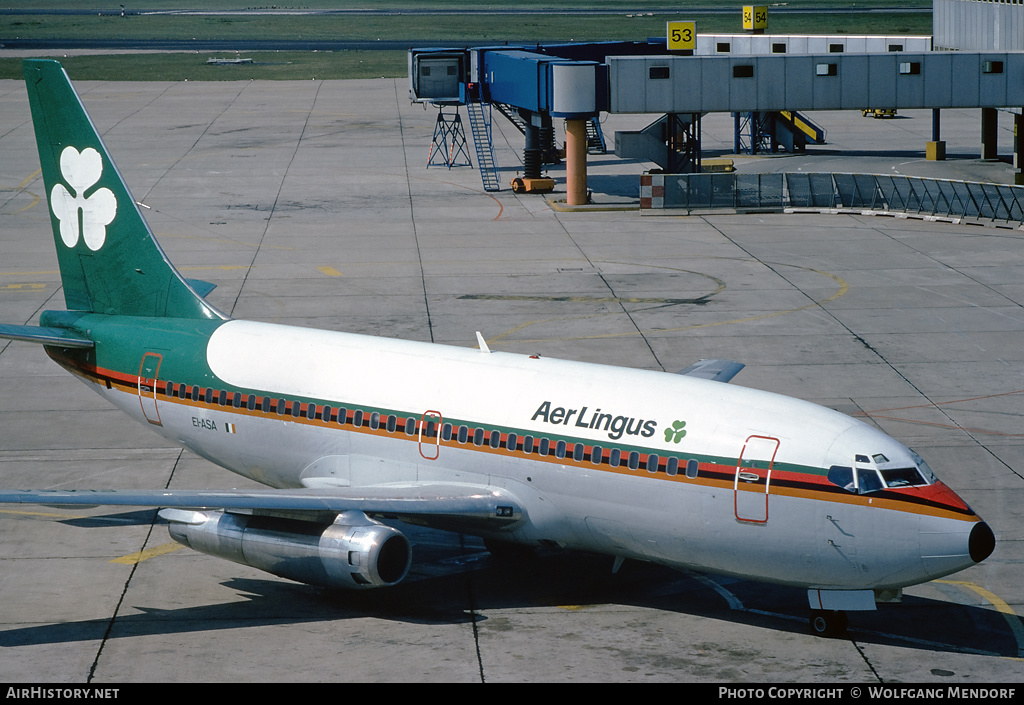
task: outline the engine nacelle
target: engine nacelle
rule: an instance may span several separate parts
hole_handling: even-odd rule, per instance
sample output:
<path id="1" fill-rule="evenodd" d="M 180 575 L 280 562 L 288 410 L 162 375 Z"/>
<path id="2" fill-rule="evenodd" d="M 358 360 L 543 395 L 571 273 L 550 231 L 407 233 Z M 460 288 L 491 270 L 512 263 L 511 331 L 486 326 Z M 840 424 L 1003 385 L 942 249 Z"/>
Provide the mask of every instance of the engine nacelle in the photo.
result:
<path id="1" fill-rule="evenodd" d="M 173 539 L 194 550 L 260 569 L 281 577 L 312 585 L 349 589 L 364 589 L 394 585 L 405 577 L 411 564 L 411 544 L 401 532 L 371 519 L 361 512 L 341 513 L 331 525 L 277 517 L 232 514 L 222 511 L 196 511 L 165 509 L 159 514 L 169 522 L 169 532 Z"/>

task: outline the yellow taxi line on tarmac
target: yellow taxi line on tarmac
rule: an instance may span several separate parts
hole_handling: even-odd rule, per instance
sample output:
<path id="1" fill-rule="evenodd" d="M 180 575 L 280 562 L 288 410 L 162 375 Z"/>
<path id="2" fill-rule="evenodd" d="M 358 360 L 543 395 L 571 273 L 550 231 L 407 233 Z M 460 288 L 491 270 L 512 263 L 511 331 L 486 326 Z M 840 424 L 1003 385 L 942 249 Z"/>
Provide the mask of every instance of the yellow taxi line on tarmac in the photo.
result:
<path id="1" fill-rule="evenodd" d="M 171 542 L 113 559 L 109 562 L 114 563 L 131 565 L 136 564 L 148 559 L 173 552 L 185 547 L 175 542 Z"/>
<path id="2" fill-rule="evenodd" d="M 66 519 L 75 519 L 88 518 L 87 515 L 75 515 L 63 513 L 33 511 L 4 509 L 0 509 L 0 514 L 7 514 L 29 516 L 35 516 L 51 518 Z"/>
<path id="3" fill-rule="evenodd" d="M 113 559 L 108 562 L 131 565 L 136 564 L 147 559 L 170 553 L 185 547 L 175 542 L 170 542 L 161 545 Z M 5 514 L 51 518 L 62 520 L 90 518 L 89 515 L 52 512 L 0 509 L 0 514 Z"/>
<path id="4" fill-rule="evenodd" d="M 972 582 L 952 580 L 937 580 L 933 582 L 964 587 L 973 591 L 989 602 L 999 612 L 1004 616 L 1018 645 L 1018 658 L 1024 658 L 1024 627 L 1021 623 L 1021 619 L 1016 614 L 1010 605 L 989 590 Z"/>

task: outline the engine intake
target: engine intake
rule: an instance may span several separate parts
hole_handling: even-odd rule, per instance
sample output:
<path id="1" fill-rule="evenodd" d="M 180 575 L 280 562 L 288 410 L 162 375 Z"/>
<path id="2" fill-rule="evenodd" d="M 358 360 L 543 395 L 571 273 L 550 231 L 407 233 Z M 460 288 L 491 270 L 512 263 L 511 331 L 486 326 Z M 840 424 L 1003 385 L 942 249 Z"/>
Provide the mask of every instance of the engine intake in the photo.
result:
<path id="1" fill-rule="evenodd" d="M 371 519 L 361 512 L 344 512 L 328 525 L 285 518 L 233 514 L 222 511 L 193 511 L 166 509 L 159 514 L 168 521 L 171 538 L 190 548 L 306 584 L 345 589 L 366 589 L 393 585 L 405 578 L 411 564 L 411 544 L 401 532 Z"/>

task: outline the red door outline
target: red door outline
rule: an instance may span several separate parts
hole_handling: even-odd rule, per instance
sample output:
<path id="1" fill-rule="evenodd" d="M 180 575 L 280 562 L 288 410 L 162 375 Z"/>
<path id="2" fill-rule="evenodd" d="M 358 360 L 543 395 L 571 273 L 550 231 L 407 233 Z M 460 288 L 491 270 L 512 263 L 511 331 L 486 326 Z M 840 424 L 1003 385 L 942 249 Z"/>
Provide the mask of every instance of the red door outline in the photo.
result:
<path id="1" fill-rule="evenodd" d="M 752 435 L 746 439 L 735 469 L 734 484 L 734 512 L 736 520 L 747 523 L 765 524 L 768 520 L 768 499 L 770 492 L 771 473 L 780 443 L 779 439 L 768 436 Z"/>
<path id="2" fill-rule="evenodd" d="M 157 401 L 157 382 L 160 366 L 162 362 L 162 355 L 158 353 L 148 352 L 143 355 L 140 365 L 138 379 L 138 394 L 143 415 L 150 424 L 162 426 Z"/>

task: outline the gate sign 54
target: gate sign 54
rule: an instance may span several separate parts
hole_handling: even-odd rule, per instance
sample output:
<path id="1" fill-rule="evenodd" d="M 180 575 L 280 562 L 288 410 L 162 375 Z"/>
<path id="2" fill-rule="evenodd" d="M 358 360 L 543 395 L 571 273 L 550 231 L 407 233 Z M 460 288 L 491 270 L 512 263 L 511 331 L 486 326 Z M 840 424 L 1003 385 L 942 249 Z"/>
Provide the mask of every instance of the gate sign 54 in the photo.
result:
<path id="1" fill-rule="evenodd" d="M 746 30 L 762 30 L 767 28 L 767 6 L 743 6 L 743 28 Z"/>
<path id="2" fill-rule="evenodd" d="M 667 24 L 667 47 L 669 51 L 695 50 L 696 40 L 695 21 L 669 21 Z"/>

